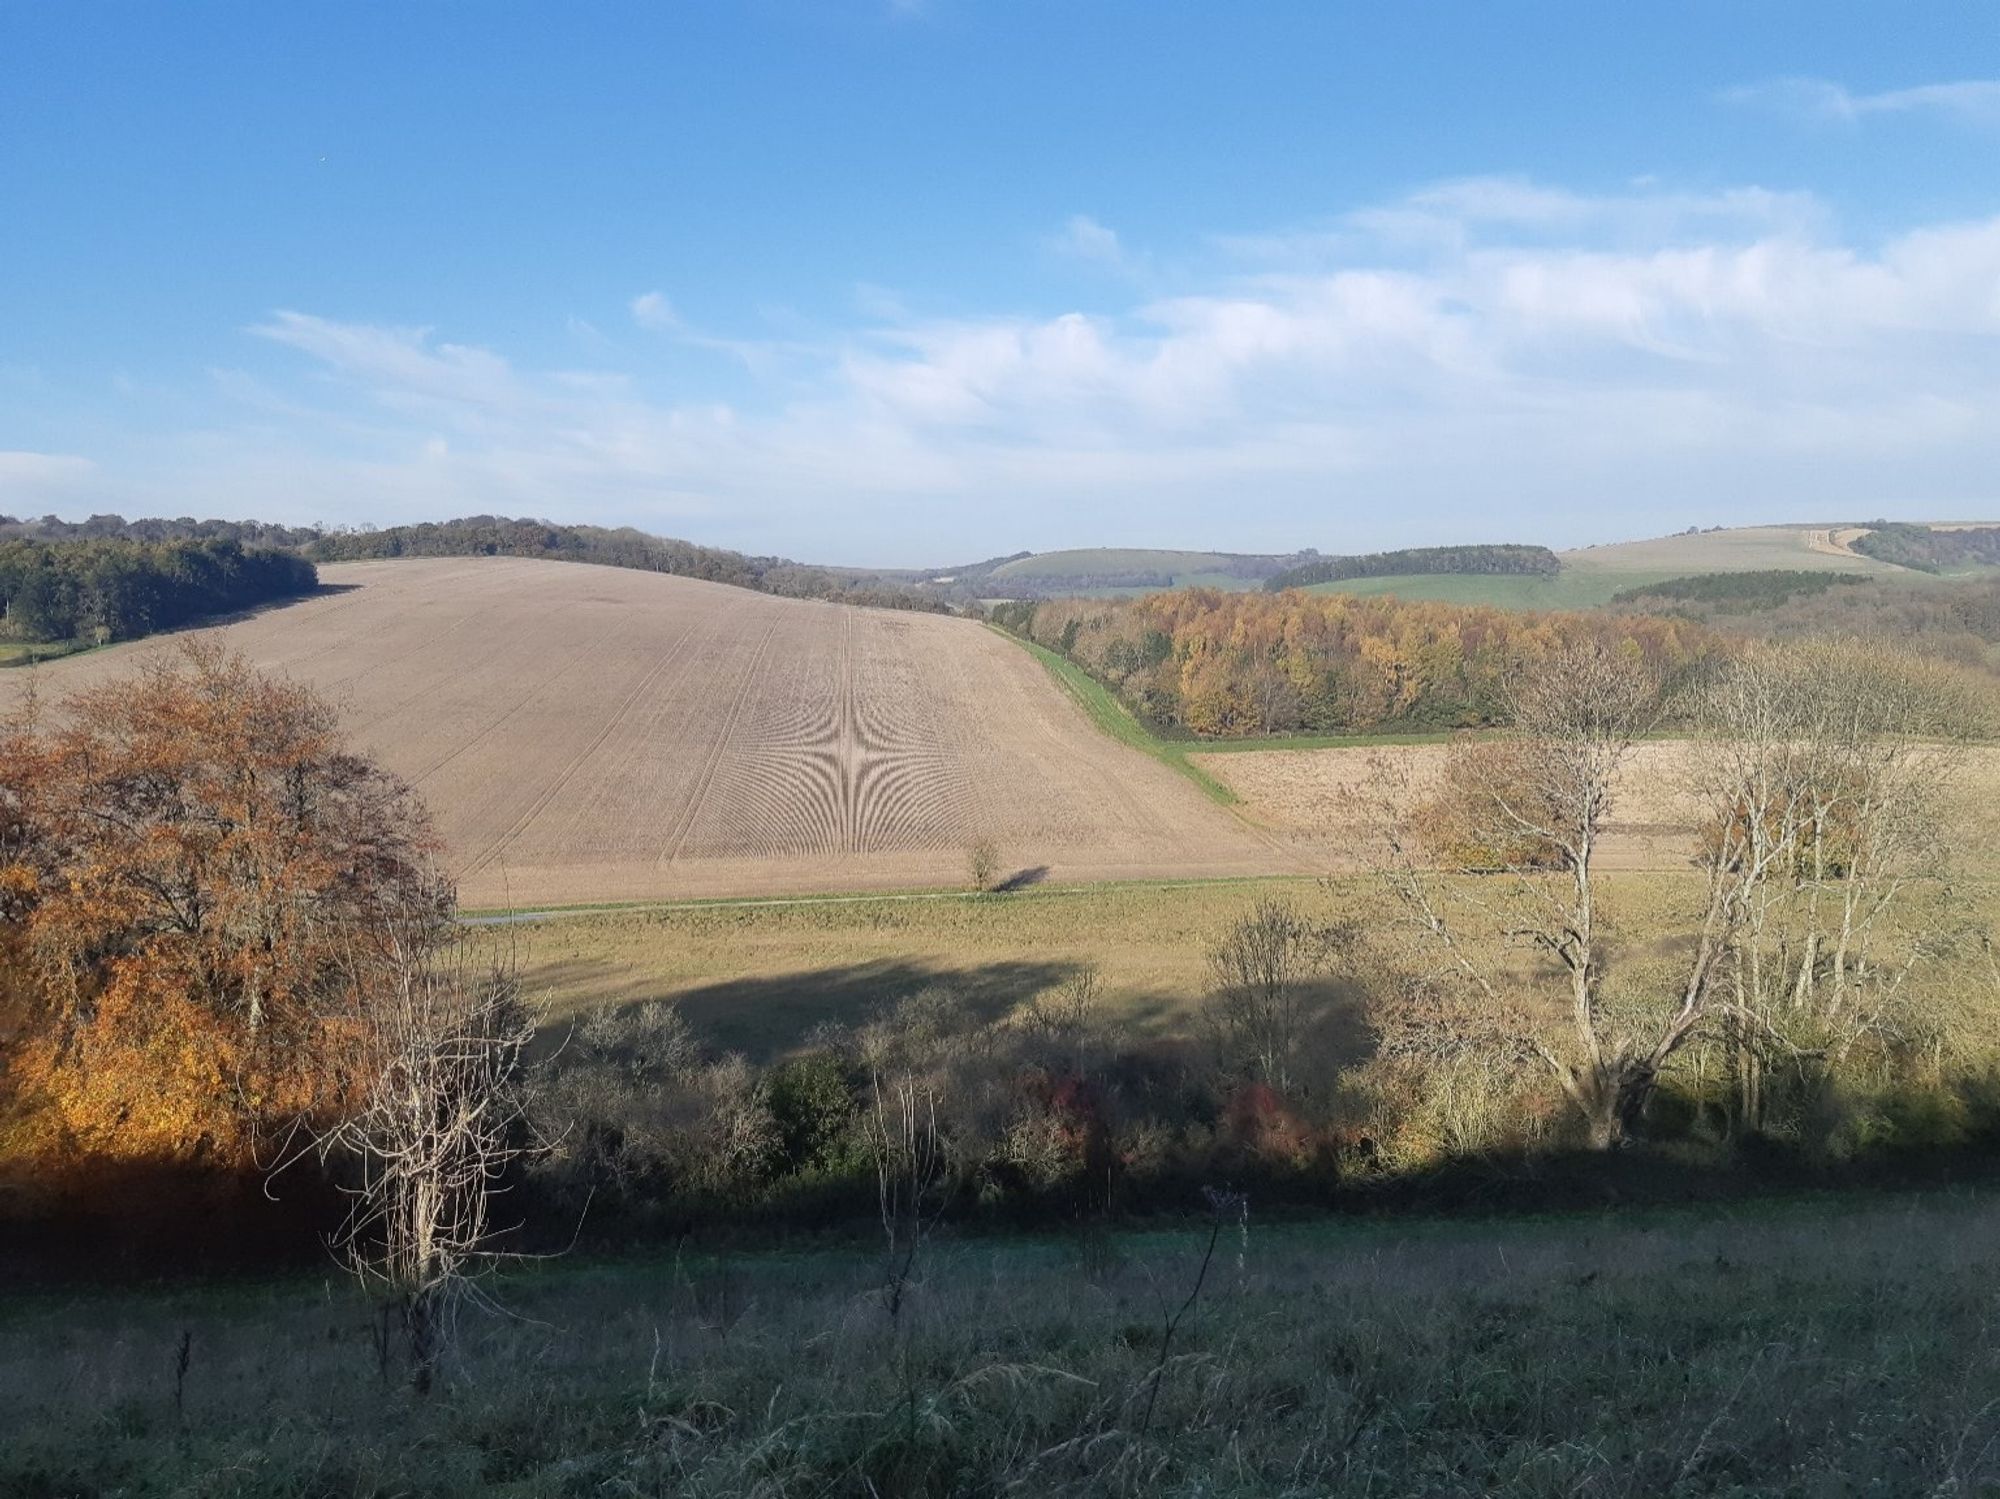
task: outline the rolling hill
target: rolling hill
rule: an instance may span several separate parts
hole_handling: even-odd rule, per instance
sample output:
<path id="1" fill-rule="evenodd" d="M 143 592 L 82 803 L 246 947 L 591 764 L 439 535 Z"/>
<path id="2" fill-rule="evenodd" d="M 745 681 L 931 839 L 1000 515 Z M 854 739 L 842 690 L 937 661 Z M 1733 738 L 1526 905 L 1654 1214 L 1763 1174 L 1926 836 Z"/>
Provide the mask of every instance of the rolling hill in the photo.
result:
<path id="1" fill-rule="evenodd" d="M 204 633 L 334 697 L 356 742 L 414 785 L 432 809 L 468 906 L 494 906 L 963 885 L 970 841 L 993 838 L 1007 872 L 1076 879 L 1242 874 L 1301 868 L 1166 767 L 1102 736 L 1026 651 L 973 621 L 782 598 L 688 578 L 497 556 L 326 564 L 322 595 Z M 160 642 L 139 642 L 37 667 L 31 677 L 46 696 L 113 678 Z M 32 673 L 0 672 L 0 712 L 19 702 Z"/>
<path id="2" fill-rule="evenodd" d="M 1925 575 L 1860 554 L 1850 548 L 1861 527 L 1752 526 L 1687 533 L 1667 537 L 1589 547 L 1558 553 L 1562 569 L 1551 577 L 1445 574 L 1357 578 L 1316 585 L 1314 591 L 1383 595 L 1512 608 L 1579 609 L 1600 606 L 1627 589 L 1685 577 L 1719 573 L 1777 570 L 1827 570 L 1886 580 L 1921 582 Z"/>

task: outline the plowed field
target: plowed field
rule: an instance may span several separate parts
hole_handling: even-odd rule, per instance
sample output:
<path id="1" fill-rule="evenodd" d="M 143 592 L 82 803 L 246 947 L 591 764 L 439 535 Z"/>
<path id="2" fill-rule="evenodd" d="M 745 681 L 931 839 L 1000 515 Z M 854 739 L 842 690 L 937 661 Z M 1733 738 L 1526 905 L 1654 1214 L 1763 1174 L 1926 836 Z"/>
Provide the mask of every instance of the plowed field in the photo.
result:
<path id="1" fill-rule="evenodd" d="M 322 568 L 330 593 L 213 631 L 256 663 L 315 685 L 340 703 L 354 740 L 416 786 L 432 809 L 471 907 L 958 884 L 965 878 L 965 848 L 979 836 L 996 841 L 1004 875 L 1071 880 L 1249 874 L 1302 869 L 1301 859 L 1206 800 L 1182 776 L 1100 735 L 1025 651 L 971 621 L 779 599 L 718 585 L 582 564 L 487 558 L 356 563 Z M 159 642 L 141 642 L 36 668 L 44 694 L 112 678 Z M 28 673 L 0 672 L 0 708 L 18 697 Z"/>

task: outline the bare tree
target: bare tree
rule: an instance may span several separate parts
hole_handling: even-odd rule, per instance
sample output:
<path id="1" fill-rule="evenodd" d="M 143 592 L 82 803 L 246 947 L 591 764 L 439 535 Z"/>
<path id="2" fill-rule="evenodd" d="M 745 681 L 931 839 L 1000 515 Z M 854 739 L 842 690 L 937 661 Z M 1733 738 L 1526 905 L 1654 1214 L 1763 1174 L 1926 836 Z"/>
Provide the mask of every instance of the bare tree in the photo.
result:
<path id="1" fill-rule="evenodd" d="M 1638 1004 L 1609 1005 L 1596 861 L 1618 774 L 1657 711 L 1658 686 L 1636 659 L 1589 645 L 1564 649 L 1522 683 L 1513 700 L 1516 734 L 1501 751 L 1460 750 L 1446 776 L 1454 838 L 1497 855 L 1489 866 L 1507 877 L 1497 893 L 1480 881 L 1440 877 L 1406 827 L 1394 796 L 1377 795 L 1379 860 L 1419 934 L 1446 955 L 1443 973 L 1454 976 L 1508 1023 L 1513 1042 L 1546 1063 L 1599 1149 L 1621 1144 L 1644 1111 L 1665 1066 L 1719 1015 L 1731 1040 L 1742 1113 L 1756 1117 L 1758 1060 L 1777 1047 L 1793 1058 L 1829 1056 L 1879 1028 L 1926 940 L 1890 918 L 1913 883 L 1942 869 L 1937 805 L 1959 755 L 1946 733 L 1965 708 L 1941 671 L 1880 650 L 1822 643 L 1749 649 L 1681 705 L 1696 726 L 1697 748 L 1691 784 L 1705 823 L 1695 859 L 1705 881 L 1687 957 L 1671 992 Z M 1565 1021 L 1546 1036 L 1516 978 L 1502 979 L 1485 959 L 1492 942 L 1529 947 L 1559 976 Z"/>
<path id="2" fill-rule="evenodd" d="M 1891 1040 L 1898 1034 L 1912 972 L 1941 949 L 1942 902 L 1912 900 L 1913 895 L 1942 892 L 1950 861 L 1946 799 L 1963 761 L 1964 739 L 1981 713 L 1950 669 L 1862 643 L 1814 640 L 1753 648 L 1694 698 L 1700 740 L 1693 785 L 1704 812 L 1703 861 L 1723 888 L 1731 933 L 1724 974 L 1725 1034 L 1737 1124 L 1755 1130 L 1767 1123 L 1770 1073 L 1779 1066 L 1800 1081 L 1823 1078 L 1866 1039 Z"/>
<path id="3" fill-rule="evenodd" d="M 383 1293 L 385 1307 L 400 1311 L 405 1329 L 412 1382 L 426 1394 L 454 1338 L 458 1307 L 473 1286 L 475 1267 L 492 1259 L 491 1203 L 508 1168 L 523 1152 L 522 1057 L 535 1028 L 510 962 L 475 966 L 464 947 L 396 946 L 390 992 L 365 996 L 366 1063 L 361 1094 L 352 1111 L 315 1137 L 320 1154 L 350 1159 L 358 1177 L 338 1246 L 359 1280 Z"/>
<path id="4" fill-rule="evenodd" d="M 981 837 L 969 844 L 966 853 L 966 863 L 969 880 L 974 891 L 984 893 L 993 887 L 999 873 L 999 853 L 996 845 L 991 838 Z"/>
<path id="5" fill-rule="evenodd" d="M 1045 1058 L 1079 1074 L 1088 1070 L 1088 1062 L 1099 1027 L 1098 1013 L 1102 984 L 1101 973 L 1097 965 L 1088 962 L 1072 970 L 1050 988 L 1036 995 L 1019 1017 L 1018 1026 Z"/>
<path id="6" fill-rule="evenodd" d="M 1648 1101 L 1662 1064 L 1686 1041 L 1708 1000 L 1708 965 L 1698 962 L 1670 1016 L 1649 1032 L 1635 1032 L 1611 1017 L 1604 996 L 1605 970 L 1597 859 L 1618 776 L 1638 739 L 1658 719 L 1659 681 L 1634 654 L 1586 641 L 1557 650 L 1542 668 L 1517 679 L 1509 704 L 1516 733 L 1500 752 L 1478 746 L 1456 748 L 1445 777 L 1458 836 L 1487 853 L 1493 869 L 1509 878 L 1496 897 L 1434 873 L 1427 850 L 1404 823 L 1405 799 L 1391 792 L 1375 797 L 1377 861 L 1418 932 L 1445 953 L 1447 970 L 1474 987 L 1496 1015 L 1523 1011 L 1484 960 L 1476 935 L 1528 948 L 1545 959 L 1559 977 L 1566 1021 L 1553 1045 L 1532 1026 L 1520 1026 L 1513 1039 L 1545 1063 L 1583 1118 L 1592 1144 L 1602 1148 L 1619 1144 Z"/>
<path id="7" fill-rule="evenodd" d="M 1296 1084 L 1299 1055 L 1311 1014 L 1311 986 L 1325 975 L 1335 951 L 1336 935 L 1281 900 L 1263 900 L 1231 926 L 1207 953 L 1214 984 L 1208 1012 L 1226 1058 L 1281 1094 Z"/>
<path id="8" fill-rule="evenodd" d="M 946 1169 L 946 1154 L 938 1125 L 936 1092 L 926 1081 L 908 1073 L 885 1082 L 879 1074 L 872 1079 L 873 1109 L 870 1118 L 870 1142 L 878 1180 L 878 1204 L 886 1249 L 884 1280 L 885 1308 L 897 1324 L 927 1236 L 941 1208 L 941 1185 Z"/>

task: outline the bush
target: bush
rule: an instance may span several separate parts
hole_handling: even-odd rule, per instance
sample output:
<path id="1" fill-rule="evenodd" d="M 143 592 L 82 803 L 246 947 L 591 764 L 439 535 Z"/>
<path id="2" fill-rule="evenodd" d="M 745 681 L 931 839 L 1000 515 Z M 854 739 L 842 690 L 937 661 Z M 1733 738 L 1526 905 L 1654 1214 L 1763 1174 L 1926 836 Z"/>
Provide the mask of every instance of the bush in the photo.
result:
<path id="1" fill-rule="evenodd" d="M 771 1072 L 766 1096 L 786 1167 L 794 1172 L 814 1171 L 837 1174 L 865 1167 L 868 1147 L 859 1127 L 860 1114 L 847 1061 L 833 1050 L 818 1049 L 783 1063 Z"/>

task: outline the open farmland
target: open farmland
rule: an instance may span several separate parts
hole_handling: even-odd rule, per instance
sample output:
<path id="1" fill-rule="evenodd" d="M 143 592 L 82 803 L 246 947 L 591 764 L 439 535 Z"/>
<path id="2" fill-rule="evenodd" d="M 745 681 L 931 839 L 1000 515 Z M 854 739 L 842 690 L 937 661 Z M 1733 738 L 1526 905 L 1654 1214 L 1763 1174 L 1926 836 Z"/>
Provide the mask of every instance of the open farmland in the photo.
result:
<path id="1" fill-rule="evenodd" d="M 1356 868 L 1358 846 L 1366 839 L 1378 798 L 1385 798 L 1400 820 L 1407 822 L 1417 804 L 1434 792 L 1449 749 L 1441 744 L 1363 748 L 1342 748 L 1192 756 L 1193 761 L 1240 796 L 1245 814 L 1313 855 L 1328 868 Z M 1659 742 L 1640 745 L 1620 773 L 1607 834 L 1599 849 L 1605 869 L 1668 869 L 1687 864 L 1700 809 L 1687 790 L 1690 748 L 1681 742 Z"/>
<path id="2" fill-rule="evenodd" d="M 1190 754 L 1189 761 L 1237 795 L 1241 813 L 1322 868 L 1353 869 L 1379 803 L 1388 805 L 1403 822 L 1434 789 L 1448 750 L 1441 744 Z M 1688 866 L 1703 809 L 1689 790 L 1693 749 L 1687 742 L 1666 740 L 1640 743 L 1619 773 L 1599 857 L 1605 870 L 1671 870 Z M 1968 832 L 1967 847 L 1988 850 L 2000 845 L 2000 749 L 1982 745 L 1971 750 L 1955 784 L 1954 823 Z M 1990 871 L 1990 853 L 1977 862 L 1982 872 Z"/>
<path id="3" fill-rule="evenodd" d="M 1558 553 L 1563 568 L 1557 575 L 1447 574 L 1356 578 L 1315 585 L 1312 591 L 1353 593 L 1525 609 L 1584 609 L 1600 606 L 1622 591 L 1693 575 L 1771 570 L 1834 571 L 1868 577 L 1922 583 L 1924 575 L 1860 555 L 1848 549 L 1862 527 L 1749 526 L 1581 548 Z"/>
<path id="4" fill-rule="evenodd" d="M 470 907 L 962 883 L 968 842 L 993 838 L 1007 873 L 1066 879 L 1248 874 L 1300 867 L 1292 856 L 1206 799 L 1180 775 L 1101 736 L 1026 652 L 969 621 L 783 599 L 677 577 L 553 562 L 482 558 L 357 563 L 325 567 L 323 595 L 208 632 L 262 666 L 306 682 L 336 699 L 358 745 L 414 784 L 431 808 Z M 159 643 L 136 643 L 35 669 L 41 692 L 53 695 L 116 677 Z M 0 678 L 0 708 L 19 700 L 29 673 Z"/>

